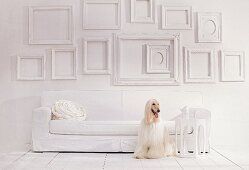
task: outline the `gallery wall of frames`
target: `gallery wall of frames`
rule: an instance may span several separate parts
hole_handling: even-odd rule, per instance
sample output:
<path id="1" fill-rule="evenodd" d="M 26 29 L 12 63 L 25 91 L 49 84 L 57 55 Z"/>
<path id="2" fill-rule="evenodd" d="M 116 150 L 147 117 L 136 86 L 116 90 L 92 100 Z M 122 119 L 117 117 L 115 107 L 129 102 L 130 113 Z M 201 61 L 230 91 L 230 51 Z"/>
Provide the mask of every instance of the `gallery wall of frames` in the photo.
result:
<path id="1" fill-rule="evenodd" d="M 248 58 L 249 22 L 248 0 L 187 0 L 21 0 L 1 1 L 0 10 L 0 135 L 0 150 L 15 150 L 15 148 L 24 148 L 29 145 L 31 140 L 32 110 L 40 106 L 42 92 L 49 90 L 56 90 L 71 91 L 84 90 L 88 91 L 95 90 L 144 90 L 177 92 L 193 92 L 201 95 L 203 105 L 212 111 L 211 145 L 237 145 L 239 138 L 241 145 L 249 145 L 249 135 L 246 130 L 249 129 L 248 105 L 249 97 L 249 62 Z M 136 103 L 133 96 L 125 96 L 130 103 L 125 103 L 131 110 Z M 172 103 L 170 96 L 168 103 Z M 137 113 L 136 118 L 141 114 Z"/>
<path id="2" fill-rule="evenodd" d="M 82 74 L 88 74 L 95 75 L 104 74 L 111 75 L 112 79 L 111 85 L 179 85 L 182 83 L 214 83 L 217 81 L 245 81 L 245 56 L 244 51 L 221 49 L 216 49 L 208 44 L 217 43 L 222 43 L 222 22 L 222 13 L 218 11 L 210 12 L 200 12 L 189 5 L 165 5 L 156 3 L 154 0 L 130 0 L 130 16 L 129 20 L 123 22 L 130 22 L 135 26 L 142 23 L 146 27 L 149 25 L 155 25 L 158 30 L 164 30 L 164 33 L 148 33 L 141 31 L 134 33 L 127 33 L 122 30 L 122 26 L 121 7 L 125 5 L 125 1 L 119 0 L 83 0 L 82 5 L 82 25 L 76 25 L 74 15 L 74 7 L 69 5 L 47 6 L 28 6 L 29 38 L 29 45 L 49 45 L 52 54 L 51 75 L 51 80 L 74 80 L 80 75 L 78 69 L 83 70 Z M 37 56 L 30 54 L 23 56 L 21 53 L 17 58 L 17 80 L 27 81 L 36 80 L 42 81 L 49 79 L 45 76 L 46 68 L 46 55 L 41 55 Z M 205 43 L 201 48 L 196 45 L 188 46 L 183 46 L 181 43 L 184 39 L 180 32 L 190 31 L 196 33 L 193 37 L 196 44 Z M 96 32 L 97 36 L 90 36 L 76 37 L 74 27 L 81 27 L 82 32 Z M 183 59 L 183 82 L 179 76 L 179 60 Z M 82 54 L 76 52 L 75 39 L 82 39 L 80 47 Z M 79 56 L 83 58 L 83 65 L 79 68 L 78 61 Z M 68 45 L 68 47 L 59 48 L 54 45 Z M 215 63 L 215 57 L 220 57 L 220 63 Z M 106 30 L 110 30 L 108 36 L 102 33 Z M 220 65 L 219 70 L 215 70 L 215 65 Z M 219 72 L 219 77 L 215 77 L 215 72 Z M 194 28 L 194 20 L 198 24 Z M 159 7 L 160 12 L 156 11 Z"/>

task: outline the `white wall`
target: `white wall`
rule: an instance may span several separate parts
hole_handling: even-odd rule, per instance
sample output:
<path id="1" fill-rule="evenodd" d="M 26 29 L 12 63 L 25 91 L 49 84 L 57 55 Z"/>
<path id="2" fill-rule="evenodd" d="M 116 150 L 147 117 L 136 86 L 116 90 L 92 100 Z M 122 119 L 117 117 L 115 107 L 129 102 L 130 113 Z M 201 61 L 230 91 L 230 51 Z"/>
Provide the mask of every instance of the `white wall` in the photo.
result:
<path id="1" fill-rule="evenodd" d="M 31 127 L 32 109 L 39 106 L 41 92 L 45 90 L 78 90 L 101 89 L 162 89 L 171 91 L 175 90 L 190 91 L 199 91 L 203 94 L 204 103 L 212 112 L 212 130 L 211 141 L 213 145 L 248 145 L 249 141 L 249 112 L 247 100 L 249 102 L 249 81 L 228 83 L 217 81 L 217 84 L 185 84 L 183 83 L 179 86 L 164 86 L 154 87 L 150 86 L 136 87 L 126 86 L 120 87 L 111 85 L 110 76 L 106 75 L 82 75 L 82 38 L 86 35 L 110 35 L 114 32 L 137 33 L 154 33 L 177 32 L 175 31 L 160 30 L 158 25 L 130 24 L 129 19 L 130 15 L 129 12 L 130 0 L 122 0 L 122 29 L 115 31 L 88 31 L 82 30 L 82 23 L 81 19 L 82 7 L 82 0 L 21 0 L 1 0 L 0 13 L 0 50 L 1 52 L 0 61 L 0 151 L 22 149 L 30 144 L 31 134 Z M 188 5 L 192 6 L 194 12 L 222 12 L 222 26 L 223 42 L 220 44 L 194 43 L 194 30 L 182 31 L 182 46 L 190 46 L 215 47 L 217 50 L 222 49 L 243 50 L 246 54 L 246 81 L 249 77 L 249 61 L 247 57 L 249 53 L 249 48 L 248 44 L 249 36 L 249 12 L 248 8 L 249 4 L 249 0 L 166 0 L 156 0 L 157 4 L 178 5 Z M 75 41 L 73 45 L 28 45 L 28 6 L 35 6 L 37 5 L 47 6 L 54 5 L 72 5 L 74 12 Z M 51 80 L 51 47 L 76 47 L 79 59 L 79 72 L 78 80 Z M 16 81 L 16 55 L 29 55 L 43 54 L 45 53 L 47 57 L 46 70 L 46 81 Z M 216 56 L 216 77 L 218 77 L 218 56 Z M 181 56 L 180 61 L 180 69 L 183 64 Z M 158 13 L 161 11 L 157 5 Z M 181 72 L 180 77 L 183 77 Z"/>

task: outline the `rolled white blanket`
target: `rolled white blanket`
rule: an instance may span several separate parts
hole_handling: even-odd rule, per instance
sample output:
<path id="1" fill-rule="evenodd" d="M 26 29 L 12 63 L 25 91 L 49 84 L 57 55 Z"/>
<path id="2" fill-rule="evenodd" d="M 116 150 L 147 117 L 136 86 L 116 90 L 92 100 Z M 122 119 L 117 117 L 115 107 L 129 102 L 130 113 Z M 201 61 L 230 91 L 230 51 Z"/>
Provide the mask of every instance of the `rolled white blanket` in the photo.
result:
<path id="1" fill-rule="evenodd" d="M 52 119 L 55 120 L 68 119 L 73 120 L 77 120 L 81 121 L 85 120 L 87 115 L 83 106 L 77 103 L 71 101 L 65 100 L 60 100 L 56 102 L 55 103 L 52 107 Z"/>

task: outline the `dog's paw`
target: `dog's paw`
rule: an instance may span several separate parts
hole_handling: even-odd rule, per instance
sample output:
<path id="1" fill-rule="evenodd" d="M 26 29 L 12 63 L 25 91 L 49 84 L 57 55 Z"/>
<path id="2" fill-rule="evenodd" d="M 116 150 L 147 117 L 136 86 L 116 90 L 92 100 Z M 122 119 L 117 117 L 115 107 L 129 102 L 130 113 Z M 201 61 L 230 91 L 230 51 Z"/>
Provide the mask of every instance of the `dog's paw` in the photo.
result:
<path id="1" fill-rule="evenodd" d="M 137 159 L 145 159 L 145 157 L 141 155 L 134 155 L 134 158 Z"/>

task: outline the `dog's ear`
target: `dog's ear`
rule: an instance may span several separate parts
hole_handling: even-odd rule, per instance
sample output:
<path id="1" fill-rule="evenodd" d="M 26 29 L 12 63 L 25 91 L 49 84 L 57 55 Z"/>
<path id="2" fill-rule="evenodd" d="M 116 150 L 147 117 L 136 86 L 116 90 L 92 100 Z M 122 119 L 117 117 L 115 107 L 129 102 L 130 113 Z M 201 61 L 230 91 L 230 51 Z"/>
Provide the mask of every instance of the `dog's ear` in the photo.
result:
<path id="1" fill-rule="evenodd" d="M 145 116 L 145 123 L 148 124 L 152 121 L 153 117 L 152 119 L 151 110 L 151 100 L 150 100 L 146 103 L 145 108 L 145 114 L 144 112 Z"/>

